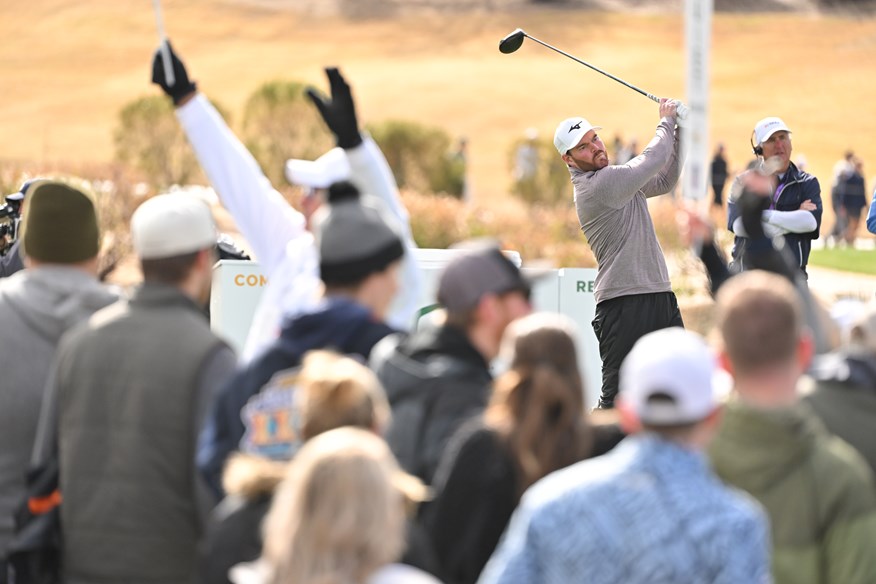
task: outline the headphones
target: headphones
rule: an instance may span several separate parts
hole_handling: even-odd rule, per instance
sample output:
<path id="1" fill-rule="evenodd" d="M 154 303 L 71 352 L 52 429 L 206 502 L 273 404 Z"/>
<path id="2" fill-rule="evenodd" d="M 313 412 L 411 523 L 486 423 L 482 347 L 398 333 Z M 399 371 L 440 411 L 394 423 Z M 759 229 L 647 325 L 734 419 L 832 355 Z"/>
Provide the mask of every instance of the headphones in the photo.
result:
<path id="1" fill-rule="evenodd" d="M 753 131 L 751 135 L 750 141 L 753 153 L 758 156 L 763 156 L 763 150 L 761 146 L 755 146 L 754 141 L 755 135 L 755 131 Z"/>

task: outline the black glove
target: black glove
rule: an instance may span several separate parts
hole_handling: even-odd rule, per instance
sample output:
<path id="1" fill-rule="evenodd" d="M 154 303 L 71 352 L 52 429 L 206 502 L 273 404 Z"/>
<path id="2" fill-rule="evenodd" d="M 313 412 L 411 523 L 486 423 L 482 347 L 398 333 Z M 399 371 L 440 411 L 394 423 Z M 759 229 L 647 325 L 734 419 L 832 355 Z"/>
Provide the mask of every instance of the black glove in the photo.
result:
<path id="1" fill-rule="evenodd" d="M 331 99 L 327 99 L 321 92 L 311 87 L 306 90 L 307 95 L 315 105 L 325 122 L 336 138 L 337 145 L 344 149 L 350 149 L 359 146 L 362 142 L 356 115 L 355 107 L 349 86 L 340 73 L 337 68 L 325 68 L 330 83 L 331 93 Z"/>
<path id="2" fill-rule="evenodd" d="M 197 90 L 196 84 L 188 78 L 188 74 L 184 65 L 174 52 L 169 41 L 167 41 L 168 50 L 170 55 L 175 81 L 174 85 L 170 86 L 168 85 L 165 73 L 164 61 L 162 55 L 161 46 L 157 49 L 153 57 L 152 70 L 152 82 L 160 86 L 167 95 L 172 98 L 174 104 L 177 105 L 186 97 Z"/>
<path id="3" fill-rule="evenodd" d="M 740 208 L 743 226 L 749 238 L 753 240 L 766 238 L 762 223 L 762 213 L 770 206 L 770 197 L 761 195 L 745 187 L 737 200 Z"/>

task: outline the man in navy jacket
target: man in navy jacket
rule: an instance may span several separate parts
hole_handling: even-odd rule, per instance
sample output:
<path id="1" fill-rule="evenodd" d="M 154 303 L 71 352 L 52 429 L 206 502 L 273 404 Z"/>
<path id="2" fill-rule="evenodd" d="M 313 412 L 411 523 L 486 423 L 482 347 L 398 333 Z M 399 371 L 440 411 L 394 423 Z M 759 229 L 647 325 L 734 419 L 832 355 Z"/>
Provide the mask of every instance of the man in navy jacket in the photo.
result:
<path id="1" fill-rule="evenodd" d="M 765 233 L 770 237 L 783 236 L 786 245 L 795 258 L 797 264 L 805 275 L 811 247 L 811 241 L 818 238 L 822 215 L 821 190 L 817 178 L 799 169 L 791 160 L 792 146 L 790 129 L 779 117 L 766 117 L 756 124 L 751 140 L 753 151 L 759 158 L 758 163 L 769 168 L 778 181 L 768 209 L 764 211 L 762 219 Z M 749 170 L 736 178 L 730 196 L 728 207 L 728 228 L 736 235 L 733 251 L 734 265 L 737 270 L 744 270 L 743 253 L 748 239 L 741 220 L 741 213 L 737 204 L 737 198 L 742 189 L 742 180 L 745 174 L 753 171 Z"/>

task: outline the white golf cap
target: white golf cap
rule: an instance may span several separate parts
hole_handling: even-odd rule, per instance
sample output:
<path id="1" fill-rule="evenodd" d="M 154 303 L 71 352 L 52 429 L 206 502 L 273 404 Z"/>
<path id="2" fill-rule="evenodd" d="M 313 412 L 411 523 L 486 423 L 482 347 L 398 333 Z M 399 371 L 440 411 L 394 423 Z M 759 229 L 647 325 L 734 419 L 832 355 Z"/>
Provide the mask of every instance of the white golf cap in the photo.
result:
<path id="1" fill-rule="evenodd" d="M 141 259 L 158 259 L 176 256 L 194 252 L 214 246 L 217 242 L 217 232 L 210 207 L 199 197 L 187 194 L 163 194 L 154 197 L 141 204 L 135 211 L 131 220 L 131 232 L 134 250 Z"/>
<path id="2" fill-rule="evenodd" d="M 754 131 L 756 143 L 758 146 L 763 144 L 772 134 L 778 131 L 786 131 L 790 133 L 791 131 L 783 121 L 777 117 L 767 117 L 756 123 Z"/>
<path id="3" fill-rule="evenodd" d="M 559 124 L 555 132 L 554 140 L 554 144 L 558 151 L 562 155 L 577 145 L 585 134 L 592 129 L 601 129 L 601 126 L 594 126 L 583 117 L 572 117 L 565 120 Z"/>
<path id="4" fill-rule="evenodd" d="M 640 338 L 623 362 L 620 372 L 619 399 L 634 411 L 638 418 L 644 423 L 655 425 L 671 425 L 692 423 L 702 420 L 723 402 L 731 387 L 729 375 L 718 366 L 715 354 L 700 335 L 678 327 L 672 327 L 650 333 Z"/>
<path id="5" fill-rule="evenodd" d="M 306 187 L 317 188 L 327 188 L 333 183 L 350 179 L 351 171 L 349 162 L 342 148 L 333 148 L 314 161 L 295 159 L 288 160 L 285 165 L 285 176 L 290 183 Z"/>

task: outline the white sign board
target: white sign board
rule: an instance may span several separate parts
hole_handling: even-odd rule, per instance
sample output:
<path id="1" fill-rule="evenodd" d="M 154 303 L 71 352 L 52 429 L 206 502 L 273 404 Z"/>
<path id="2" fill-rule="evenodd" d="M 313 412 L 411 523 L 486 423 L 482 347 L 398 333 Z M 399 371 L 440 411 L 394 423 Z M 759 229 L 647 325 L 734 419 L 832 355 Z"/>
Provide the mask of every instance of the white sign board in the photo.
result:
<path id="1" fill-rule="evenodd" d="M 257 306 L 267 282 L 257 262 L 245 260 L 220 260 L 214 265 L 210 301 L 211 329 L 230 344 L 239 355 L 242 351 Z"/>
<path id="2" fill-rule="evenodd" d="M 533 290 L 532 302 L 535 310 L 565 314 L 575 322 L 578 329 L 579 365 L 582 369 L 587 390 L 587 407 L 593 407 L 598 400 L 601 387 L 601 363 L 597 344 L 591 324 L 595 314 L 595 300 L 593 294 L 596 269 L 567 268 L 551 271 L 538 280 Z M 242 351 L 256 307 L 268 280 L 261 272 L 257 262 L 240 260 L 220 260 L 214 267 L 211 301 L 211 327 L 215 333 L 227 340 L 238 352 Z M 458 254 L 459 250 L 417 250 L 417 259 L 423 275 L 423 291 L 420 304 L 424 312 L 436 305 L 437 285 L 440 274 L 447 262 Z M 506 252 L 515 264 L 520 265 L 519 255 L 514 252 Z"/>
<path id="3" fill-rule="evenodd" d="M 602 384 L 602 367 L 597 340 L 591 324 L 595 316 L 596 303 L 594 293 L 597 270 L 593 268 L 563 268 L 558 271 L 559 299 L 558 312 L 565 315 L 575 322 L 578 328 L 579 366 L 583 374 L 586 394 L 586 406 L 590 409 L 598 403 Z"/>

